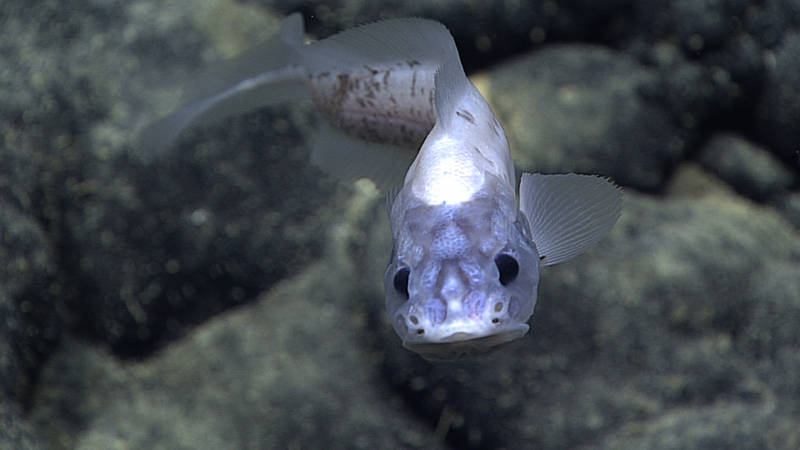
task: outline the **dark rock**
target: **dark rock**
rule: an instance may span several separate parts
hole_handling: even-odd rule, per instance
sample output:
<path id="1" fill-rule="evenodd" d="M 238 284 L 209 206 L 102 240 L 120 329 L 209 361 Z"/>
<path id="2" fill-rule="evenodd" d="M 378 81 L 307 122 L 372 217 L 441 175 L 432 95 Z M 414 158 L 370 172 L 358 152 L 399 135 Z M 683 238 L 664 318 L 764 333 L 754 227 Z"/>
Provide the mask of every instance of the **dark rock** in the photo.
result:
<path id="1" fill-rule="evenodd" d="M 739 136 L 732 134 L 724 133 L 713 136 L 702 151 L 699 157 L 702 164 L 709 170 L 731 185 L 740 193 L 758 200 L 762 200 L 785 190 L 794 184 L 795 180 L 792 172 L 786 168 L 771 154 L 767 150 L 756 145 Z"/>
<path id="2" fill-rule="evenodd" d="M 679 127 L 673 124 L 670 113 L 655 103 L 651 103 L 642 93 L 658 84 L 658 74 L 642 66 L 625 55 L 598 47 L 576 46 L 553 46 L 499 68 L 486 79 L 479 82 L 507 131 L 518 168 L 525 171 L 550 173 L 565 172 L 598 173 L 612 178 L 618 183 L 652 191 L 664 183 L 665 177 L 684 152 L 685 138 Z"/>
<path id="3" fill-rule="evenodd" d="M 744 403 L 722 403 L 702 408 L 697 408 L 690 411 L 678 411 L 662 416 L 655 420 L 636 424 L 605 440 L 596 448 L 619 449 L 669 449 L 679 447 L 683 449 L 729 448 L 746 449 L 779 448 L 792 448 L 800 444 L 800 434 L 796 430 L 794 418 L 788 418 L 780 411 L 776 411 L 769 405 L 755 405 Z"/>
<path id="4" fill-rule="evenodd" d="M 39 366 L 64 329 L 57 312 L 58 304 L 55 299 L 60 287 L 55 281 L 55 257 L 45 236 L 35 222 L 3 204 L 0 208 L 0 253 L 2 259 L 0 267 L 0 351 L 0 395 L 4 398 L 15 402 L 17 406 L 23 406 L 28 401 Z"/>
<path id="5" fill-rule="evenodd" d="M 672 111 L 677 122 L 691 131 L 722 127 L 750 129 L 752 120 L 752 106 L 758 97 L 765 74 L 760 38 L 747 25 L 760 14 L 760 6 L 740 0 L 669 1 L 656 0 L 632 3 L 632 20 L 618 23 L 620 39 L 612 45 L 625 47 L 627 52 L 635 56 L 642 62 L 660 68 L 664 86 L 653 94 Z M 699 141 L 690 138 L 689 146 L 692 150 Z"/>
<path id="6" fill-rule="evenodd" d="M 10 402 L 3 398 L 0 398 L 0 437 L 0 447 L 17 450 L 35 450 L 43 448 L 41 442 L 34 433 L 32 428 L 23 417 L 21 409 L 15 403 Z"/>
<path id="7" fill-rule="evenodd" d="M 74 257 L 69 267 L 89 296 L 72 305 L 86 320 L 77 325 L 83 335 L 111 345 L 121 355 L 141 357 L 214 314 L 254 299 L 258 292 L 302 267 L 318 253 L 320 228 L 324 222 L 322 208 L 332 191 L 325 189 L 320 172 L 307 164 L 307 151 L 301 146 L 296 128 L 290 128 L 284 133 L 274 132 L 273 124 L 283 116 L 279 113 L 255 113 L 243 119 L 224 123 L 180 144 L 174 155 L 148 164 L 122 155 L 107 163 L 87 167 L 79 204 L 70 205 L 65 215 L 65 239 Z"/>
<path id="8" fill-rule="evenodd" d="M 703 442 L 730 442 L 730 428 L 739 428 L 753 448 L 772 442 L 794 442 L 786 425 L 796 418 L 789 412 L 798 410 L 795 396 L 780 394 L 795 389 L 793 377 L 773 376 L 793 362 L 785 359 L 800 336 L 791 326 L 799 298 L 789 278 L 800 279 L 800 247 L 793 231 L 774 213 L 740 203 L 737 197 L 710 193 L 701 198 L 652 199 L 627 192 L 623 216 L 608 239 L 586 255 L 563 266 L 544 270 L 530 336 L 489 358 L 453 364 L 430 364 L 401 350 L 389 352 L 384 370 L 423 415 L 433 420 L 445 409 L 453 417 L 447 438 L 457 447 L 499 446 L 549 448 L 576 447 L 626 437 L 634 423 L 668 424 L 674 414 L 705 416 L 705 437 L 677 434 L 675 438 L 691 447 Z M 738 410 L 756 409 L 767 416 L 753 425 L 746 414 L 728 415 L 714 408 L 721 401 Z M 662 432 L 654 427 L 630 442 L 652 442 L 658 448 L 670 448 L 668 442 L 658 444 Z M 783 314 L 785 326 L 767 325 Z M 765 306 L 766 296 L 775 299 Z"/>
<path id="9" fill-rule="evenodd" d="M 627 185 L 623 216 L 609 238 L 587 254 L 564 266 L 543 270 L 532 334 L 486 358 L 434 365 L 401 348 L 385 317 L 381 279 L 392 244 L 381 198 L 364 183 L 337 191 L 316 169 L 306 167 L 306 141 L 315 126 L 307 104 L 258 111 L 186 133 L 167 156 L 150 161 L 136 153 L 132 137 L 146 123 L 178 106 L 181 85 L 207 63 L 215 64 L 274 33 L 278 23 L 269 2 L 208 2 L 167 6 L 159 2 L 103 2 L 78 0 L 65 10 L 63 2 L 0 2 L 0 143 L 0 223 L 3 227 L 0 346 L 0 448 L 187 448 L 306 447 L 357 448 L 411 447 L 792 448 L 798 447 L 798 374 L 798 257 L 796 184 L 769 195 L 769 205 L 740 196 L 718 177 L 685 160 L 699 155 L 699 145 L 723 130 L 734 130 L 796 170 L 797 28 L 800 18 L 797 0 L 744 0 L 494 3 L 465 8 L 461 3 L 289 2 L 279 8 L 303 9 L 312 34 L 322 38 L 342 26 L 397 15 L 439 18 L 453 30 L 468 70 L 490 69 L 474 78 L 497 108 L 522 167 L 535 171 L 604 173 Z M 744 177 L 774 186 L 761 172 Z"/>
<path id="10" fill-rule="evenodd" d="M 780 44 L 773 53 L 768 54 L 767 75 L 756 109 L 756 130 L 760 138 L 781 157 L 794 168 L 795 172 L 800 172 L 800 155 L 797 143 L 800 142 L 800 86 L 800 33 L 794 32 L 785 35 Z"/>
<path id="11" fill-rule="evenodd" d="M 175 344 L 144 361 L 121 363 L 112 355 L 93 346 L 68 341 L 45 368 L 31 417 L 48 448 L 99 448 L 114 445 L 127 448 L 248 448 L 317 447 L 323 438 L 326 448 L 445 448 L 427 428 L 406 412 L 401 396 L 382 385 L 377 369 L 382 354 L 370 349 L 363 311 L 353 309 L 354 284 L 341 281 L 357 278 L 353 264 L 342 258 L 357 239 L 363 222 L 376 212 L 377 192 L 363 191 L 343 207 L 342 222 L 336 225 L 338 240 L 328 240 L 329 258 L 316 263 L 262 296 L 259 301 L 213 320 Z"/>
<path id="12" fill-rule="evenodd" d="M 795 228 L 800 229 L 800 192 L 794 192 L 779 197 L 776 201 L 776 206 L 786 219 L 795 226 Z"/>
<path id="13" fill-rule="evenodd" d="M 657 65 L 662 76 L 662 87 L 651 94 L 653 98 L 666 105 L 681 126 L 695 133 L 701 130 L 714 127 L 750 129 L 752 120 L 750 111 L 760 89 L 765 72 L 760 49 L 750 35 L 732 37 L 724 47 L 707 52 L 699 60 L 686 57 L 675 45 L 669 42 L 659 42 L 647 48 L 642 60 Z"/>
<path id="14" fill-rule="evenodd" d="M 758 3 L 747 2 L 747 13 L 744 18 L 743 24 L 748 33 L 756 37 L 762 48 L 773 49 L 779 46 L 787 33 L 787 31 L 800 26 L 800 4 L 795 0 L 766 0 Z"/>
<path id="15" fill-rule="evenodd" d="M 582 40 L 599 40 L 615 38 L 618 31 L 612 24 L 629 28 L 622 34 L 628 35 L 632 31 L 627 13 L 631 0 L 609 0 L 601 4 L 585 0 L 575 0 L 567 2 L 486 2 L 476 3 L 465 9 L 459 1 L 448 0 L 433 2 L 388 2 L 374 3 L 357 0 L 332 3 L 281 0 L 283 1 L 263 1 L 285 16 L 298 10 L 304 13 L 308 30 L 313 36 L 322 37 L 362 23 L 393 17 L 425 17 L 440 21 L 446 25 L 453 35 L 458 47 L 465 69 L 470 73 L 484 69 L 515 55 L 522 54 L 543 43 Z"/>
<path id="16" fill-rule="evenodd" d="M 59 295 L 61 323 L 83 336 L 109 345 L 121 355 L 142 356 L 212 315 L 252 299 L 264 288 L 304 265 L 316 253 L 319 222 L 314 220 L 329 191 L 316 170 L 307 166 L 300 131 L 286 121 L 287 109 L 254 116 L 201 133 L 200 139 L 183 143 L 185 149 L 159 161 L 143 162 L 130 143 L 139 123 L 154 119 L 154 111 L 173 100 L 168 82 L 199 68 L 202 50 L 208 46 L 192 20 L 201 20 L 209 9 L 183 10 L 142 4 L 136 8 L 79 2 L 63 21 L 55 20 L 62 11 L 58 3 L 42 4 L 8 22 L 3 33 L 16 33 L 17 46 L 2 55 L 15 70 L 3 72 L 7 87 L 1 112 L 10 120 L 0 125 L 10 150 L 3 158 L 14 177 L 0 176 L 0 194 L 40 222 L 55 249 L 59 277 L 68 284 Z M 32 32 L 24 20 L 40 25 L 54 20 L 54 26 Z"/>
<path id="17" fill-rule="evenodd" d="M 63 329 L 56 311 L 58 305 L 54 300 L 60 287 L 54 280 L 54 255 L 41 229 L 29 218 L 19 213 L 8 203 L 0 202 L 0 431 L 0 448 L 33 449 L 40 447 L 24 417 L 23 411 L 29 404 L 39 369 Z"/>

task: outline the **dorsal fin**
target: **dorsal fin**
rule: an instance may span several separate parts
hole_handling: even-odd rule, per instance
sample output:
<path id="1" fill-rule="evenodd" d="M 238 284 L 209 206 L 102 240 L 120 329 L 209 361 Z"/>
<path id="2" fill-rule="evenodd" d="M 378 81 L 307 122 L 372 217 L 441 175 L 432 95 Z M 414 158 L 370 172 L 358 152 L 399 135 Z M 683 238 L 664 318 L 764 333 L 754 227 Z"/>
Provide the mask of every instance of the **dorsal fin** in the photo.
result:
<path id="1" fill-rule="evenodd" d="M 466 77 L 453 39 L 451 36 L 448 40 L 448 48 L 443 54 L 444 58 L 441 65 L 436 73 L 434 82 L 435 88 L 435 102 L 437 117 L 437 122 L 442 126 L 448 126 L 449 122 L 456 116 L 456 109 L 460 101 L 469 89 L 475 89 Z"/>

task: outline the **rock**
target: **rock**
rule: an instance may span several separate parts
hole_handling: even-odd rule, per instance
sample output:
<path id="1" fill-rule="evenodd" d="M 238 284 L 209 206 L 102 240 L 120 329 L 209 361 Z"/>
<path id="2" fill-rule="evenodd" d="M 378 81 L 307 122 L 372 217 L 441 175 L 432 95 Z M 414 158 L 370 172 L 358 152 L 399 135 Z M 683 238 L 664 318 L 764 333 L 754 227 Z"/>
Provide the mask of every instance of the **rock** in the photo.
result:
<path id="1" fill-rule="evenodd" d="M 202 67 L 204 52 L 220 57 L 238 38 L 247 43 L 264 33 L 264 14 L 241 13 L 249 8 L 225 7 L 223 3 L 204 4 L 202 8 L 163 8 L 156 4 L 94 6 L 86 2 L 73 6 L 78 13 L 36 33 L 23 22 L 47 23 L 48 12 L 60 15 L 59 5 L 43 5 L 18 15 L 3 29 L 18 46 L 6 66 L 18 68 L 3 75 L 11 87 L 2 108 L 11 121 L 1 126 L 11 152 L 2 154 L 17 178 L 7 181 L 0 175 L 0 194 L 46 224 L 48 238 L 59 251 L 59 274 L 68 285 L 60 294 L 59 320 L 85 337 L 111 346 L 117 354 L 143 356 L 218 312 L 254 299 L 258 292 L 301 267 L 315 255 L 331 184 L 308 164 L 303 139 L 308 119 L 300 109 L 255 113 L 241 121 L 196 131 L 194 142 L 189 132 L 180 151 L 153 162 L 139 157 L 133 143 L 136 131 L 162 108 L 178 106 L 172 82 Z M 246 17 L 262 29 L 256 29 L 239 20 L 237 30 L 201 29 L 208 18 Z M 285 118 L 293 114 L 299 119 L 291 123 Z"/>
<path id="2" fill-rule="evenodd" d="M 0 427 L 3 431 L 0 434 L 0 447 L 5 448 L 18 450 L 35 450 L 43 448 L 41 442 L 34 433 L 32 428 L 24 418 L 22 411 L 18 408 L 16 404 L 4 398 L 0 398 Z"/>
<path id="3" fill-rule="evenodd" d="M 371 349 L 363 311 L 353 308 L 354 285 L 340 282 L 356 278 L 354 267 L 345 257 L 348 245 L 356 239 L 360 222 L 368 219 L 377 209 L 377 192 L 367 189 L 357 194 L 345 208 L 344 221 L 333 228 L 340 241 L 329 241 L 330 258 L 316 262 L 296 276 L 276 286 L 254 303 L 220 316 L 154 356 L 140 362 L 122 362 L 94 345 L 68 341 L 45 367 L 30 418 L 49 448 L 194 448 L 198 449 L 316 447 L 324 436 L 325 448 L 445 448 L 432 438 L 429 429 L 407 414 L 401 397 L 382 386 L 378 370 L 381 354 Z"/>
<path id="4" fill-rule="evenodd" d="M 55 280 L 55 256 L 40 227 L 34 222 L 7 205 L 0 205 L 0 255 L 2 259 L 0 270 L 0 346 L 0 390 L 3 396 L 21 405 L 30 394 L 33 383 L 32 377 L 63 329 L 56 312 L 58 305 L 54 295 L 61 287 Z"/>
<path id="5" fill-rule="evenodd" d="M 545 173 L 564 172 L 598 173 L 612 178 L 618 183 L 651 191 L 662 184 L 670 167 L 678 161 L 684 150 L 684 138 L 680 129 L 673 124 L 669 112 L 650 102 L 640 93 L 658 82 L 658 75 L 625 55 L 599 47 L 571 45 L 549 47 L 501 67 L 477 82 L 507 130 L 517 166 L 520 170 Z"/>
<path id="6" fill-rule="evenodd" d="M 58 305 L 55 299 L 60 286 L 54 280 L 55 257 L 41 229 L 35 222 L 21 214 L 12 205 L 0 201 L 0 430 L 0 448 L 29 449 L 41 448 L 35 435 L 27 424 L 23 411 L 31 395 L 39 368 L 63 330 L 63 324 L 59 322 L 56 312 Z"/>
<path id="7" fill-rule="evenodd" d="M 762 200 L 786 190 L 795 183 L 794 174 L 765 149 L 754 144 L 739 136 L 725 133 L 716 135 L 710 139 L 699 156 L 700 162 L 708 169 L 735 188 L 741 194 L 758 200 Z"/>
<path id="8" fill-rule="evenodd" d="M 772 49 L 779 46 L 785 35 L 800 24 L 800 4 L 795 0 L 767 0 L 757 6 L 748 2 L 738 2 L 746 6 L 750 13 L 745 15 L 743 23 L 747 32 L 751 34 L 757 38 L 762 48 Z"/>
<path id="9" fill-rule="evenodd" d="M 796 172 L 800 171 L 800 162 L 797 144 L 800 140 L 800 127 L 796 124 L 800 123 L 800 33 L 792 32 L 785 35 L 780 44 L 774 51 L 767 53 L 767 76 L 763 83 L 763 91 L 759 97 L 754 114 L 756 131 L 761 139 L 781 157 L 787 162 L 791 162 Z"/>
<path id="10" fill-rule="evenodd" d="M 718 169 L 730 155 L 718 154 L 705 169 L 694 161 L 702 143 L 731 129 L 746 137 L 747 155 L 773 153 L 797 179 L 792 97 L 798 6 L 796 0 L 671 2 L 544 2 L 538 5 L 488 3 L 465 9 L 458 3 L 287 3 L 214 1 L 197 4 L 75 1 L 66 15 L 60 2 L 1 2 L 0 102 L 0 227 L 2 234 L 0 283 L 0 448 L 216 448 L 318 446 L 322 435 L 328 447 L 521 448 L 798 447 L 798 376 L 798 316 L 797 187 L 759 169 L 731 185 Z M 132 139 L 143 125 L 178 106 L 184 80 L 274 33 L 282 14 L 302 6 L 314 38 L 348 25 L 401 14 L 439 18 L 453 31 L 469 71 L 485 70 L 473 78 L 500 114 L 522 167 L 536 171 L 588 171 L 613 176 L 627 191 L 623 216 L 611 235 L 592 251 L 568 264 L 544 270 L 531 335 L 486 358 L 433 365 L 401 347 L 383 311 L 382 274 L 392 245 L 382 197 L 363 184 L 339 187 L 306 163 L 307 142 L 317 120 L 306 104 L 257 111 L 186 132 L 167 156 L 152 161 L 136 152 Z M 770 192 L 768 204 L 740 189 L 749 182 Z"/>
<path id="11" fill-rule="evenodd" d="M 522 2 L 485 2 L 472 4 L 466 9 L 459 0 L 443 0 L 435 2 L 382 2 L 380 10 L 376 10 L 375 3 L 361 0 L 347 0 L 335 4 L 320 2 L 308 4 L 282 0 L 267 2 L 271 8 L 284 15 L 301 10 L 305 10 L 307 30 L 314 36 L 323 37 L 359 24 L 388 17 L 426 17 L 446 23 L 454 37 L 464 66 L 468 73 L 483 70 L 515 55 L 525 54 L 538 45 L 548 42 L 601 39 L 608 35 L 618 35 L 618 30 L 609 31 L 609 24 L 626 24 L 626 34 L 633 30 L 620 11 L 628 8 L 627 0 L 608 0 L 601 5 L 587 1 L 526 3 Z"/>
<path id="12" fill-rule="evenodd" d="M 288 109 L 272 112 L 259 112 L 200 131 L 180 142 L 174 155 L 150 163 L 119 155 L 112 164 L 96 164 L 86 167 L 79 206 L 69 207 L 64 217 L 65 241 L 72 248 L 74 275 L 92 295 L 72 305 L 81 317 L 91 319 L 78 325 L 88 337 L 108 344 L 122 356 L 139 356 L 149 353 L 214 314 L 254 299 L 260 291 L 303 267 L 320 252 L 320 231 L 326 223 L 326 206 L 335 192 L 317 169 L 307 164 L 307 151 L 294 126 L 281 133 L 272 127 Z M 227 146 L 238 149 L 231 153 Z"/>
<path id="13" fill-rule="evenodd" d="M 723 402 L 703 408 L 696 408 L 690 411 L 677 411 L 654 420 L 632 426 L 604 441 L 597 448 L 618 449 L 666 449 L 678 447 L 685 449 L 727 448 L 756 449 L 767 447 L 778 448 L 792 448 L 800 444 L 800 435 L 796 430 L 796 426 L 791 420 L 774 411 L 770 405 L 731 404 Z"/>
<path id="14" fill-rule="evenodd" d="M 782 213 L 787 220 L 795 226 L 795 228 L 800 229 L 800 192 L 793 192 L 779 197 L 777 200 L 777 205 L 778 211 Z"/>
<path id="15" fill-rule="evenodd" d="M 412 400 L 415 410 L 432 421 L 448 410 L 448 441 L 457 446 L 479 448 L 483 446 L 553 448 L 589 446 L 608 439 L 607 448 L 626 447 L 673 448 L 676 441 L 693 448 L 702 448 L 704 443 L 730 443 L 730 429 L 740 430 L 742 441 L 752 448 L 796 442 L 797 435 L 789 425 L 797 421 L 798 399 L 790 393 L 798 388 L 795 377 L 780 376 L 798 363 L 793 347 L 800 335 L 791 325 L 800 311 L 800 289 L 794 286 L 800 278 L 800 244 L 795 231 L 772 210 L 744 201 L 723 186 L 721 191 L 706 191 L 698 197 L 689 190 L 661 200 L 627 190 L 622 217 L 608 238 L 589 253 L 569 263 L 543 271 L 532 332 L 520 342 L 490 357 L 450 364 L 431 364 L 384 343 L 389 350 L 385 365 L 391 381 Z M 682 417 L 702 417 L 706 427 L 696 427 Z M 761 419 L 751 423 L 747 410 L 755 410 Z M 698 170 L 685 176 L 715 178 Z"/>

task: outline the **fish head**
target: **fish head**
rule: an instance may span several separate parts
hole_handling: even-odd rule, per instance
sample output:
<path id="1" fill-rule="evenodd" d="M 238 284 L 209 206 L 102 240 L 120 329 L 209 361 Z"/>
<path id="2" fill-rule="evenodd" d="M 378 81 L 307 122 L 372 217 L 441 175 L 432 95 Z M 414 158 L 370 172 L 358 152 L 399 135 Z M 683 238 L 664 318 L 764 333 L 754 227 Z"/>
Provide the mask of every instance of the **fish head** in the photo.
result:
<path id="1" fill-rule="evenodd" d="M 531 238 L 527 220 L 517 207 L 513 191 L 497 184 L 502 192 L 489 192 L 462 203 L 436 205 L 420 204 L 402 191 L 397 195 L 398 199 L 389 207 L 394 239 L 392 258 L 385 274 L 386 307 L 393 326 L 405 347 L 420 354 L 427 359 L 446 360 L 484 353 L 502 344 L 522 337 L 529 329 L 527 322 L 533 313 L 536 300 L 539 275 L 539 255 Z"/>

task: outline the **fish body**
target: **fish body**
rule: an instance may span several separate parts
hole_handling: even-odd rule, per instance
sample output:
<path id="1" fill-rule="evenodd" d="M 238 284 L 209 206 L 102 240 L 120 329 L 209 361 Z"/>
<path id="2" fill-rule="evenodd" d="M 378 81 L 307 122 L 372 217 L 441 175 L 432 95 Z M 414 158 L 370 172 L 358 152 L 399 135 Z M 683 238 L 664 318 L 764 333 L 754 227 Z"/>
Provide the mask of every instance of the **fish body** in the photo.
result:
<path id="1" fill-rule="evenodd" d="M 312 161 L 340 178 L 371 177 L 381 187 L 397 181 L 401 187 L 389 190 L 386 203 L 393 234 L 393 249 L 384 279 L 387 313 L 404 346 L 429 359 L 451 359 L 482 353 L 525 335 L 534 310 L 541 267 L 563 262 L 591 247 L 611 229 L 621 212 L 621 192 L 612 182 L 597 176 L 569 174 L 552 175 L 522 174 L 517 198 L 515 171 L 506 134 L 483 97 L 464 74 L 453 39 L 443 24 L 425 19 L 394 19 L 361 26 L 309 45 L 302 43 L 302 21 L 298 14 L 287 17 L 278 36 L 259 51 L 240 60 L 240 80 L 198 100 L 156 124 L 147 133 L 151 149 L 163 149 L 181 129 L 197 119 L 222 116 L 261 105 L 309 97 L 327 120 L 312 150 Z M 398 147 L 418 149 L 416 153 Z"/>
<path id="2" fill-rule="evenodd" d="M 398 62 L 372 65 L 368 64 L 337 70 L 316 70 L 308 74 L 309 85 L 313 102 L 330 124 L 350 135 L 364 140 L 410 148 L 417 148 L 431 130 L 436 120 L 434 106 L 433 83 L 436 66 L 429 63 L 425 64 L 413 59 Z"/>

